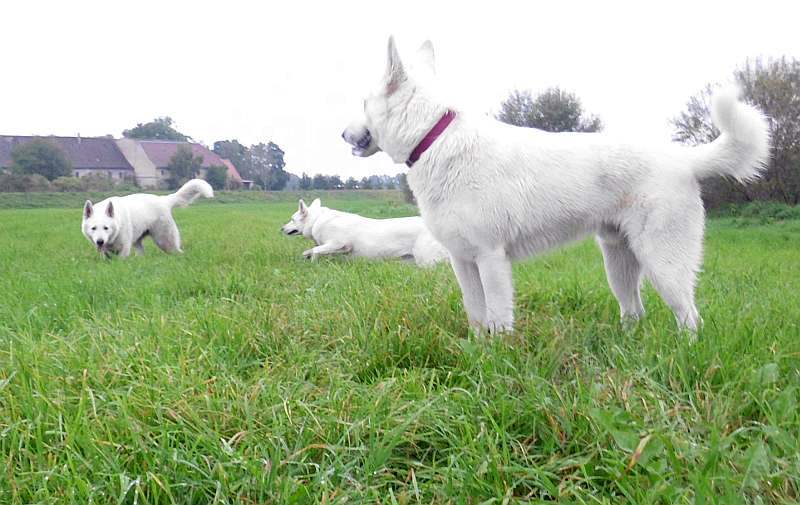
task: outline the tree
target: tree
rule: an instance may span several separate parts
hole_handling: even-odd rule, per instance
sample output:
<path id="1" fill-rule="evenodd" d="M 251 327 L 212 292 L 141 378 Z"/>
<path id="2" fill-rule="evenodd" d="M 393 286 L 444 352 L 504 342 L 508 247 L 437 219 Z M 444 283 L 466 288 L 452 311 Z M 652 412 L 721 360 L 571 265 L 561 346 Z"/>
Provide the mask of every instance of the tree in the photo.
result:
<path id="1" fill-rule="evenodd" d="M 248 151 L 249 160 L 245 168 L 247 177 L 255 181 L 266 190 L 279 190 L 283 189 L 288 179 L 288 173 L 282 169 L 285 165 L 284 156 L 284 151 L 276 144 L 272 142 L 268 142 L 267 144 L 261 143 L 251 146 Z"/>
<path id="2" fill-rule="evenodd" d="M 153 121 L 146 123 L 138 123 L 136 127 L 123 131 L 123 136 L 127 138 L 150 140 L 161 140 L 184 141 L 192 140 L 190 137 L 179 132 L 173 127 L 173 120 L 167 116 L 154 119 Z"/>
<path id="3" fill-rule="evenodd" d="M 203 156 L 195 156 L 188 147 L 181 145 L 172 156 L 167 167 L 170 173 L 168 180 L 169 189 L 176 189 L 190 179 L 198 176 L 202 168 Z"/>
<path id="4" fill-rule="evenodd" d="M 300 183 L 299 185 L 301 190 L 308 190 L 312 188 L 312 184 L 313 182 L 311 178 L 304 172 L 303 172 L 300 179 Z"/>
<path id="5" fill-rule="evenodd" d="M 324 175 L 320 174 L 313 175 L 312 184 L 312 189 L 319 190 L 330 189 L 330 183 L 328 178 Z"/>
<path id="6" fill-rule="evenodd" d="M 408 183 L 406 174 L 401 173 L 396 176 L 400 188 L 403 193 L 405 201 L 411 204 L 416 205 L 416 200 L 414 195 Z"/>
<path id="7" fill-rule="evenodd" d="M 328 177 L 329 185 L 329 189 L 342 189 L 344 188 L 344 184 L 339 175 L 333 175 Z"/>
<path id="8" fill-rule="evenodd" d="M 61 176 L 71 175 L 72 165 L 60 147 L 54 142 L 41 138 L 37 138 L 28 142 L 16 145 L 11 151 L 12 162 L 11 167 L 12 171 L 19 174 L 38 174 L 51 181 Z"/>
<path id="9" fill-rule="evenodd" d="M 358 183 L 358 181 L 352 177 L 349 177 L 346 181 L 344 185 L 346 189 L 357 189 L 359 188 Z"/>
<path id="10" fill-rule="evenodd" d="M 207 182 L 211 185 L 213 189 L 220 190 L 225 189 L 227 181 L 227 167 L 223 166 L 212 166 L 207 169 L 206 178 Z"/>
<path id="11" fill-rule="evenodd" d="M 228 159 L 236 168 L 240 174 L 244 175 L 249 173 L 249 149 L 234 139 L 214 142 L 212 151 L 224 159 Z"/>
<path id="12" fill-rule="evenodd" d="M 707 206 L 714 207 L 726 203 L 735 203 L 754 200 L 776 200 L 795 205 L 800 203 L 800 95 L 800 60 L 783 58 L 778 59 L 746 61 L 742 67 L 734 70 L 734 77 L 742 92 L 743 99 L 761 110 L 769 119 L 771 139 L 771 156 L 766 172 L 760 180 L 747 186 L 722 178 L 713 178 L 703 181 L 703 193 Z M 714 140 L 719 134 L 710 117 L 710 99 L 716 86 L 710 84 L 689 99 L 686 109 L 670 121 L 675 129 L 672 139 L 690 145 L 704 144 Z"/>
<path id="13" fill-rule="evenodd" d="M 597 116 L 585 114 L 581 102 L 574 93 L 568 92 L 552 86 L 534 98 L 529 90 L 513 90 L 505 101 L 501 103 L 501 111 L 495 116 L 498 120 L 513 125 L 540 129 L 551 132 L 596 132 L 602 130 L 602 122 Z"/>

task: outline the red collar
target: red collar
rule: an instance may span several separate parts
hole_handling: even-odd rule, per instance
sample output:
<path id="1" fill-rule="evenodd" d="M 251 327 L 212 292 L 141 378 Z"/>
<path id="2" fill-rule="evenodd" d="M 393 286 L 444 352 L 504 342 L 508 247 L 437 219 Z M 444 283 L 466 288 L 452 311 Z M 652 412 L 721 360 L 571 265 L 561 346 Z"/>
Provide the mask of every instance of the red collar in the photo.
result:
<path id="1" fill-rule="evenodd" d="M 439 120 L 414 149 L 405 164 L 410 168 L 444 131 L 456 116 L 455 112 L 449 109 Z"/>

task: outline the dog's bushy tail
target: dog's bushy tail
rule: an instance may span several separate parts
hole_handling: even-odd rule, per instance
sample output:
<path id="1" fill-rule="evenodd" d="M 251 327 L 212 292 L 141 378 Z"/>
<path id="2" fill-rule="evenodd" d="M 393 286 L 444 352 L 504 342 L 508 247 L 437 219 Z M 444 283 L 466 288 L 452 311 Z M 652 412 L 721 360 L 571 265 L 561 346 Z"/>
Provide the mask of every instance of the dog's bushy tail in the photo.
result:
<path id="1" fill-rule="evenodd" d="M 178 206 L 183 207 L 187 206 L 200 197 L 211 198 L 214 196 L 213 189 L 207 182 L 201 179 L 192 179 L 186 183 L 174 193 L 166 196 L 170 202 L 170 206 L 174 207 Z"/>
<path id="2" fill-rule="evenodd" d="M 759 177 L 766 168 L 769 157 L 770 145 L 770 137 L 768 123 L 763 114 L 754 107 L 739 101 L 739 90 L 735 88 L 728 88 L 715 93 L 712 99 L 711 114 L 713 123 L 721 131 L 721 135 L 711 143 L 697 147 L 699 158 L 693 169 L 698 180 L 713 176 L 729 176 L 741 182 L 747 182 Z"/>

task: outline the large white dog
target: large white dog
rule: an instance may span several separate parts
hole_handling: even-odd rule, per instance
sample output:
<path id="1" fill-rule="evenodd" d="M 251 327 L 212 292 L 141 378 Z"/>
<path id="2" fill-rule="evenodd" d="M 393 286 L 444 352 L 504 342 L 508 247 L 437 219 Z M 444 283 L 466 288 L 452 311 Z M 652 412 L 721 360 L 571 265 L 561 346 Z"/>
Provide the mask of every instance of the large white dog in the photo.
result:
<path id="1" fill-rule="evenodd" d="M 640 297 L 641 278 L 646 276 L 673 311 L 680 326 L 694 331 L 701 321 L 694 300 L 696 277 L 701 265 L 704 215 L 698 180 L 713 176 L 727 176 L 745 182 L 758 176 L 770 154 L 767 122 L 757 110 L 738 101 L 734 91 L 715 95 L 711 114 L 722 135 L 712 143 L 694 148 L 672 144 L 644 145 L 616 142 L 603 134 L 551 133 L 506 125 L 486 117 L 470 117 L 433 96 L 428 85 L 433 73 L 433 47 L 428 41 L 417 52 L 421 68 L 415 73 L 404 64 L 390 38 L 387 69 L 376 90 L 364 102 L 364 119 L 352 125 L 342 134 L 356 155 L 367 156 L 382 150 L 396 162 L 409 165 L 408 180 L 429 230 L 449 251 L 471 325 L 499 332 L 513 328 L 512 261 L 594 233 L 603 253 L 609 284 L 619 303 L 622 317 L 637 319 L 645 312 Z"/>
<path id="2" fill-rule="evenodd" d="M 281 229 L 287 236 L 300 234 L 315 241 L 318 245 L 303 252 L 304 257 L 314 259 L 321 255 L 344 254 L 369 258 L 396 258 L 413 259 L 418 266 L 429 266 L 448 258 L 447 250 L 435 240 L 419 216 L 399 218 L 381 219 L 366 218 L 355 214 L 335 210 L 322 206 L 320 199 L 315 199 L 309 207 L 301 198 L 298 209 Z"/>
<path id="3" fill-rule="evenodd" d="M 187 206 L 199 197 L 213 198 L 213 189 L 205 180 L 193 179 L 184 184 L 176 193 L 163 196 L 148 194 L 134 194 L 121 197 L 111 197 L 94 204 L 87 199 L 83 213 L 82 230 L 87 239 L 103 254 L 107 257 L 114 253 L 122 257 L 128 257 L 133 247 L 140 255 L 144 252 L 142 241 L 147 235 L 151 236 L 159 248 L 166 252 L 182 252 L 179 230 L 172 216 L 172 209 L 177 206 Z"/>

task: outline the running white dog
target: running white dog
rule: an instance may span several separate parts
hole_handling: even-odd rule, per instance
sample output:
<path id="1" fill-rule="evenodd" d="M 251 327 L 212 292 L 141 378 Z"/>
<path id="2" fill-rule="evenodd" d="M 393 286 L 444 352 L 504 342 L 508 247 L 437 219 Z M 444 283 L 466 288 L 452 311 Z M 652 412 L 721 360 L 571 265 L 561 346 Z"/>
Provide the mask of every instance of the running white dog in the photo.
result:
<path id="1" fill-rule="evenodd" d="M 315 199 L 309 207 L 301 198 L 298 210 L 281 229 L 287 236 L 300 234 L 315 241 L 319 245 L 303 252 L 304 257 L 314 259 L 321 255 L 342 254 L 351 254 L 358 257 L 375 258 L 394 258 L 413 259 L 418 266 L 430 266 L 447 258 L 448 254 L 445 248 L 435 240 L 419 216 L 411 217 L 384 219 L 373 219 L 321 206 L 320 199 Z"/>
<path id="2" fill-rule="evenodd" d="M 510 262 L 594 233 L 602 250 L 609 284 L 619 303 L 622 317 L 637 319 L 645 312 L 640 297 L 640 281 L 645 275 L 673 311 L 680 326 L 694 331 L 701 321 L 694 300 L 696 276 L 701 266 L 704 216 L 698 180 L 713 176 L 728 176 L 744 182 L 758 177 L 769 155 L 769 137 L 766 119 L 755 109 L 738 101 L 734 91 L 715 95 L 711 114 L 722 135 L 712 143 L 694 148 L 672 144 L 642 145 L 615 142 L 602 134 L 551 133 L 506 125 L 485 117 L 470 117 L 435 98 L 426 84 L 433 75 L 433 47 L 428 41 L 417 52 L 423 68 L 419 74 L 408 71 L 390 38 L 387 68 L 378 88 L 364 101 L 364 119 L 343 133 L 356 155 L 367 156 L 381 149 L 395 161 L 410 166 L 408 179 L 425 221 L 434 236 L 449 250 L 469 321 L 475 327 L 497 332 L 513 329 L 513 288 Z"/>
<path id="3" fill-rule="evenodd" d="M 199 197 L 213 198 L 213 188 L 205 181 L 198 178 L 189 181 L 173 194 L 162 196 L 147 194 L 134 194 L 122 197 L 110 197 L 96 204 L 86 200 L 83 213 L 82 230 L 87 239 L 96 247 L 98 251 L 108 257 L 114 252 L 123 258 L 129 256 L 133 246 L 140 255 L 144 252 L 142 241 L 146 236 L 150 235 L 158 247 L 167 252 L 181 252 L 180 233 L 172 215 L 172 209 L 177 206 L 187 206 Z"/>

